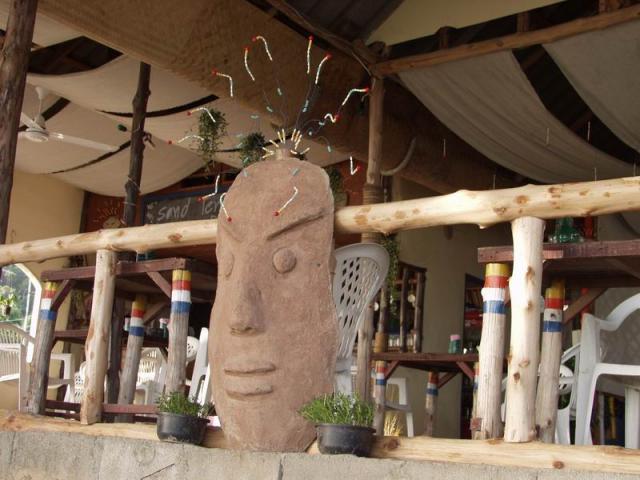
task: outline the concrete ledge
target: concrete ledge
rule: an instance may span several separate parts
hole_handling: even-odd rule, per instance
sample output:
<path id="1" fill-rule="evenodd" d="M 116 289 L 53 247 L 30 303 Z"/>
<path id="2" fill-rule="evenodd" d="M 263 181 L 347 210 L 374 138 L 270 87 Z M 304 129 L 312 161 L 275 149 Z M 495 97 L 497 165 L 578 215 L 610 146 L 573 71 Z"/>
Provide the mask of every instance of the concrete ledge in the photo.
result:
<path id="1" fill-rule="evenodd" d="M 94 437 L 76 433 L 34 432 L 11 432 L 1 431 L 0 436 L 0 479 L 19 480 L 163 479 L 170 480 L 193 479 L 274 480 L 313 480 L 340 479 L 361 480 L 394 479 L 421 480 L 428 478 L 443 480 L 468 480 L 472 478 L 502 480 L 554 480 L 578 478 L 582 480 L 624 480 L 638 477 L 633 475 L 563 470 L 536 469 L 424 461 L 406 461 L 386 459 L 363 459 L 351 456 L 332 456 L 285 453 L 255 453 L 163 443 L 159 441 L 109 437 Z"/>

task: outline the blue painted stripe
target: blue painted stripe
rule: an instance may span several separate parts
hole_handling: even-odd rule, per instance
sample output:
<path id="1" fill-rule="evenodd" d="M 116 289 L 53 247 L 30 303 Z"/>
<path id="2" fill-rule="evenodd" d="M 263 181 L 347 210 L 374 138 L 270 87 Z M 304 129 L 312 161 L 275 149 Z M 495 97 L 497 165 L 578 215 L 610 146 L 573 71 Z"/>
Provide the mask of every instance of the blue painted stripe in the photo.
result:
<path id="1" fill-rule="evenodd" d="M 436 388 L 428 388 L 427 387 L 426 392 L 427 395 L 438 396 L 438 389 Z"/>
<path id="2" fill-rule="evenodd" d="M 175 301 L 171 302 L 171 312 L 174 313 L 189 313 L 191 304 L 190 302 L 178 301 Z"/>
<path id="3" fill-rule="evenodd" d="M 561 322 L 551 321 L 544 321 L 543 324 L 543 332 L 554 332 L 552 333 L 562 332 L 562 324 Z"/>
<path id="4" fill-rule="evenodd" d="M 376 379 L 375 382 L 376 385 L 386 385 L 386 380 L 384 379 Z"/>
<path id="5" fill-rule="evenodd" d="M 57 312 L 53 310 L 40 310 L 40 319 L 44 320 L 48 320 L 52 321 L 56 320 L 57 316 Z"/>
<path id="6" fill-rule="evenodd" d="M 139 336 L 144 336 L 144 327 L 142 326 L 131 326 L 130 324 L 129 329 L 129 333 L 130 335 Z"/>
<path id="7" fill-rule="evenodd" d="M 494 301 L 487 301 L 483 303 L 483 312 L 486 313 L 501 314 L 505 314 L 505 303 L 502 301 L 498 301 L 492 300 Z"/>

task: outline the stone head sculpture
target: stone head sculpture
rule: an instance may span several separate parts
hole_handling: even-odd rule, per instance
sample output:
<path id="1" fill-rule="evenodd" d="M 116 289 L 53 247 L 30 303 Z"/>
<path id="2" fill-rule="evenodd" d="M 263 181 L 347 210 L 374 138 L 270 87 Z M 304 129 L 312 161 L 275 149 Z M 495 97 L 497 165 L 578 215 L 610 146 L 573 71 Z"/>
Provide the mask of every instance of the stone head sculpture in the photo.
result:
<path id="1" fill-rule="evenodd" d="M 219 272 L 216 296 L 211 318 L 210 356 L 214 402 L 226 437 L 235 447 L 267 451 L 303 451 L 315 437 L 314 428 L 296 412 L 302 405 L 315 397 L 332 391 L 337 343 L 337 322 L 331 290 L 330 263 L 332 254 L 333 216 L 333 199 L 326 174 L 322 169 L 308 162 L 285 158 L 255 163 L 239 175 L 225 197 L 218 221 L 217 254 Z"/>

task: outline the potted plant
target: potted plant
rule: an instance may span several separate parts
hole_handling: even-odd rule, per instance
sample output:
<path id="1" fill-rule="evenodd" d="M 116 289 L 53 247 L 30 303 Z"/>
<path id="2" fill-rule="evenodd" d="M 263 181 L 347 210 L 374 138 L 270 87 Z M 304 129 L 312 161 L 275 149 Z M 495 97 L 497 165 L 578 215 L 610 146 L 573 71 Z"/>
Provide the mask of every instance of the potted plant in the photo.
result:
<path id="1" fill-rule="evenodd" d="M 341 393 L 335 393 L 316 398 L 302 407 L 300 413 L 304 418 L 316 424 L 319 451 L 324 454 L 352 454 L 365 457 L 369 455 L 373 444 L 375 430 L 371 426 L 373 422 L 373 406 L 369 403 L 361 400 L 356 396 L 351 396 Z"/>
<path id="2" fill-rule="evenodd" d="M 212 410 L 212 405 L 209 403 L 202 405 L 180 392 L 173 392 L 167 395 L 162 395 L 158 401 L 158 409 L 157 434 L 159 438 L 164 441 L 176 443 L 188 443 L 198 445 L 203 443 L 206 430 L 206 427 L 209 422 L 208 417 Z"/>

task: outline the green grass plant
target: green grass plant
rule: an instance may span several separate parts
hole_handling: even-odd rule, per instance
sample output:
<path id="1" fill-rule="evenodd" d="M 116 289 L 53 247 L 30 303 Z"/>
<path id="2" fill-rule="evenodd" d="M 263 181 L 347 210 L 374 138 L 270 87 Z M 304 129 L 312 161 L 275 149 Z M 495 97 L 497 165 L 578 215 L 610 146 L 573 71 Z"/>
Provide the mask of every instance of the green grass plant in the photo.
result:
<path id="1" fill-rule="evenodd" d="M 158 401 L 158 410 L 161 412 L 186 415 L 195 417 L 204 418 L 208 417 L 213 408 L 211 403 L 208 403 L 201 405 L 194 400 L 196 399 L 190 399 L 182 393 L 178 392 L 172 392 L 172 393 L 162 395 Z"/>
<path id="2" fill-rule="evenodd" d="M 306 419 L 317 424 L 338 424 L 370 427 L 373 423 L 374 411 L 373 406 L 369 403 L 361 400 L 356 396 L 352 396 L 340 393 L 335 393 L 322 396 L 313 400 L 302 407 L 298 412 Z"/>

